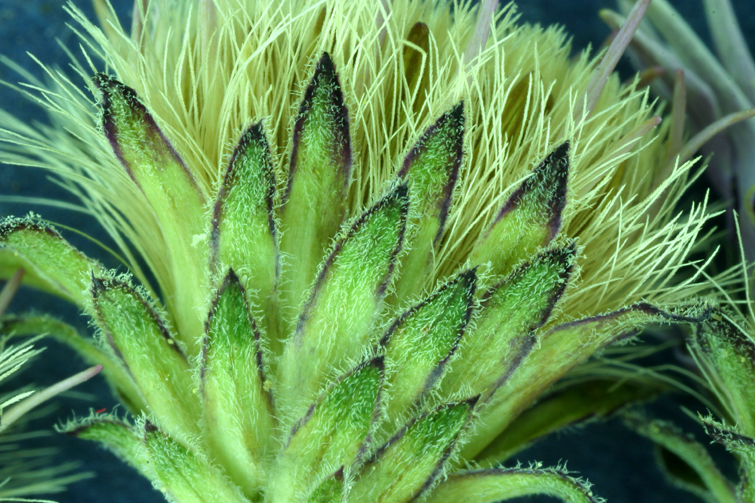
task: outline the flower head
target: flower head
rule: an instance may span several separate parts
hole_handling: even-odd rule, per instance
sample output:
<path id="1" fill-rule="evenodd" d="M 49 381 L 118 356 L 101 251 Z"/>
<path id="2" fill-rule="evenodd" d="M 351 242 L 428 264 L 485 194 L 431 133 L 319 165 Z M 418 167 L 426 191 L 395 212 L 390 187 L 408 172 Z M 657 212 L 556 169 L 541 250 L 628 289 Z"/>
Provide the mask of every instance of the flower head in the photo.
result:
<path id="1" fill-rule="evenodd" d="M 671 214 L 687 179 L 688 163 L 659 178 L 654 169 L 667 155 L 662 141 L 651 133 L 660 120 L 636 83 L 625 87 L 610 72 L 621 50 L 614 46 L 599 67 L 585 53 L 572 62 L 562 31 L 517 24 L 513 6 L 477 20 L 471 4 L 439 5 L 409 0 L 387 3 L 316 1 L 188 1 L 137 3 L 130 36 L 105 8 L 101 30 L 90 24 L 73 5 L 68 9 L 85 30 L 86 58 L 96 104 L 60 73 L 50 72 L 53 83 L 40 91 L 51 107 L 56 127 L 35 133 L 4 115 L 5 160 L 52 168 L 117 242 L 132 275 L 116 274 L 75 250 L 54 230 L 36 218 L 6 220 L 0 230 L 2 261 L 25 265 L 36 284 L 71 301 L 92 317 L 98 338 L 57 335 L 98 363 L 135 420 L 98 415 L 66 427 L 70 433 L 104 443 L 154 482 L 173 501 L 202 501 L 207 490 L 220 501 L 411 501 L 423 495 L 435 502 L 450 501 L 463 493 L 503 497 L 542 492 L 583 501 L 596 501 L 587 485 L 556 470 L 457 470 L 469 462 L 491 466 L 505 458 L 495 443 L 512 421 L 555 381 L 604 346 L 626 338 L 646 323 L 688 320 L 699 311 L 674 307 L 701 288 L 694 277 L 676 279 L 707 215 L 701 206 L 683 218 Z M 648 2 L 641 1 L 630 26 L 635 26 Z M 105 73 L 98 72 L 89 55 L 104 61 Z"/>

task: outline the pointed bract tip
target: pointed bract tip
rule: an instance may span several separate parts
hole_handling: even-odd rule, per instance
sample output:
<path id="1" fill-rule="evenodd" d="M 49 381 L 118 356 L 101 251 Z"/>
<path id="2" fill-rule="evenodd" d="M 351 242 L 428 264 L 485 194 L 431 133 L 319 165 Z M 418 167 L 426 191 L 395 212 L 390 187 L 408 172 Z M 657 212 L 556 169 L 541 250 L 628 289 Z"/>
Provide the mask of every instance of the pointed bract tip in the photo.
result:
<path id="1" fill-rule="evenodd" d="M 234 284 L 238 285 L 240 288 L 240 281 L 238 276 L 232 267 L 230 267 L 224 278 L 223 282 L 219 290 L 219 294 L 225 291 L 229 285 Z"/>
<path id="2" fill-rule="evenodd" d="M 315 75 L 322 73 L 329 75 L 335 75 L 335 66 L 333 60 L 328 52 L 324 51 L 316 66 Z"/>
<path id="3" fill-rule="evenodd" d="M 463 155 L 464 122 L 463 100 L 435 120 L 421 135 L 419 139 L 412 147 L 404 159 L 402 166 L 397 175 L 397 180 L 405 180 L 417 161 L 421 164 L 428 161 L 424 156 L 429 154 L 430 159 L 441 155 L 445 160 L 436 168 L 447 172 L 448 179 L 444 187 L 439 187 L 434 190 L 443 190 L 444 196 L 442 205 L 447 206 L 442 212 L 441 220 L 444 220 L 450 201 L 450 197 L 458 177 L 458 171 Z M 437 139 L 441 139 L 441 144 L 437 144 Z"/>
<path id="4" fill-rule="evenodd" d="M 459 274 L 459 277 L 468 284 L 470 284 L 475 281 L 476 281 L 477 277 L 477 270 L 480 266 L 478 265 Z"/>
<path id="5" fill-rule="evenodd" d="M 256 123 L 250 125 L 242 135 L 235 152 L 237 152 L 245 148 L 251 144 L 261 142 L 266 142 L 264 130 L 263 120 L 261 120 Z"/>
<path id="6" fill-rule="evenodd" d="M 460 403 L 468 406 L 470 410 L 470 412 L 474 409 L 481 397 L 481 393 L 477 395 L 472 397 Z"/>
<path id="7" fill-rule="evenodd" d="M 233 269 L 234 268 L 229 268 L 220 286 L 217 291 L 210 307 L 209 314 L 205 322 L 205 334 L 209 333 L 210 325 L 215 315 L 215 312 L 222 296 L 231 286 L 235 286 L 240 290 L 242 297 L 245 297 L 245 291 L 241 283 L 239 278 Z M 205 336 L 205 343 L 208 342 Z M 203 352 L 206 348 L 203 345 Z"/>
<path id="8" fill-rule="evenodd" d="M 570 148 L 570 140 L 567 139 L 562 143 L 554 150 L 554 154 L 558 157 L 565 157 L 568 155 Z"/>
<path id="9" fill-rule="evenodd" d="M 360 219 L 360 223 L 356 224 L 356 226 L 360 225 L 363 222 L 371 215 L 387 207 L 392 206 L 400 207 L 401 214 L 405 217 L 408 212 L 409 207 L 408 182 L 405 181 L 395 186 L 384 196 L 379 200 L 364 213 Z"/>
<path id="10" fill-rule="evenodd" d="M 403 182 L 396 187 L 388 197 L 389 198 L 398 200 L 401 199 L 406 199 L 408 196 L 408 182 Z"/>
<path id="11" fill-rule="evenodd" d="M 368 210 L 366 214 L 372 213 L 380 209 L 390 205 L 397 205 L 402 207 L 402 213 L 408 212 L 409 200 L 409 196 L 408 181 L 403 181 L 403 182 L 393 187 L 388 193 Z"/>
<path id="12" fill-rule="evenodd" d="M 542 253 L 541 258 L 550 258 L 553 260 L 558 261 L 563 263 L 570 269 L 572 266 L 577 253 L 575 240 L 571 240 L 567 246 L 551 248 Z"/>
<path id="13" fill-rule="evenodd" d="M 479 266 L 476 266 L 459 274 L 456 281 L 458 281 L 462 284 L 464 289 L 469 291 L 470 297 L 470 302 L 476 291 L 477 283 L 477 270 Z"/>
<path id="14" fill-rule="evenodd" d="M 97 73 L 94 74 L 91 78 L 93 83 L 98 89 L 102 89 L 104 87 L 112 85 L 115 83 L 114 79 L 103 73 Z"/>
<path id="15" fill-rule="evenodd" d="M 91 274 L 92 292 L 93 297 L 96 298 L 106 289 L 108 285 L 106 280 L 104 280 L 94 275 L 93 271 Z"/>
<path id="16" fill-rule="evenodd" d="M 382 372 L 384 370 L 385 364 L 385 355 L 380 355 L 365 363 L 367 364 L 366 365 L 366 366 L 370 366 L 375 368 Z"/>
<path id="17" fill-rule="evenodd" d="M 566 266 L 564 273 L 564 277 L 568 279 L 573 271 L 577 255 L 576 243 L 572 240 L 569 245 L 565 247 L 560 249 L 559 254 L 559 259 L 563 261 Z"/>
<path id="18" fill-rule="evenodd" d="M 342 465 L 332 476 L 336 481 L 343 482 L 344 480 L 344 466 Z"/>
<path id="19" fill-rule="evenodd" d="M 462 99 L 455 105 L 445 114 L 448 118 L 454 122 L 459 122 L 463 124 L 465 120 L 464 111 L 464 100 Z"/>
<path id="20" fill-rule="evenodd" d="M 566 185 L 565 180 L 569 167 L 569 159 L 570 141 L 566 140 L 557 147 L 551 151 L 535 170 L 538 171 L 549 171 L 561 176 L 564 179 L 563 184 L 559 184 L 559 191 L 564 190 Z"/>
<path id="21" fill-rule="evenodd" d="M 569 155 L 570 143 L 568 139 L 551 151 L 537 166 L 508 199 L 497 215 L 495 222 L 500 220 L 509 213 L 519 207 L 524 199 L 534 193 L 536 199 L 547 205 L 549 217 L 548 222 L 544 222 L 550 229 L 550 241 L 557 235 L 561 225 L 561 214 L 566 204 L 567 188 L 569 169 Z"/>
<path id="22" fill-rule="evenodd" d="M 137 93 L 131 88 L 118 80 L 103 73 L 97 73 L 92 76 L 92 81 L 96 88 L 102 92 L 100 105 L 106 108 L 109 104 L 109 95 L 115 92 L 122 95 L 129 103 L 136 101 L 138 103 Z"/>
<path id="23" fill-rule="evenodd" d="M 450 409 L 461 407 L 466 407 L 469 409 L 469 413 L 471 413 L 481 398 L 481 393 L 471 397 L 457 402 L 449 402 L 445 403 L 430 411 L 424 414 L 420 418 L 436 413 Z"/>
<path id="24" fill-rule="evenodd" d="M 456 104 L 440 116 L 435 123 L 426 130 L 423 134 L 423 139 L 430 136 L 438 130 L 450 126 L 448 125 L 463 127 L 465 120 L 463 99 Z M 462 140 L 463 135 L 459 135 L 458 140 Z"/>

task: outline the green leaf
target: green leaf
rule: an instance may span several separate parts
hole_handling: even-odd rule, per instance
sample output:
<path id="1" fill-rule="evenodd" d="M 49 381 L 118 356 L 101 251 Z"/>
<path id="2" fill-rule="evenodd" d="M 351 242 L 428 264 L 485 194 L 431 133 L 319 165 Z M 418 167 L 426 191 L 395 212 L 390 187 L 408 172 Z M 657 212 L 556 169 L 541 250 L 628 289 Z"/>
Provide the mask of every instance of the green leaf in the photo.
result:
<path id="1" fill-rule="evenodd" d="M 653 323 L 696 323 L 710 314 L 710 308 L 705 305 L 695 305 L 688 308 L 679 308 L 683 315 L 668 313 L 646 303 L 639 303 L 608 314 L 586 318 L 556 326 L 539 337 L 537 350 L 524 346 L 522 350 L 508 359 L 511 363 L 497 384 L 495 392 L 482 411 L 473 437 L 463 448 L 462 455 L 468 459 L 474 458 L 491 440 L 501 434 L 506 427 L 547 389 L 570 370 L 610 344 L 631 339 L 641 328 Z"/>
<path id="2" fill-rule="evenodd" d="M 550 468 L 546 469 L 501 468 L 497 469 L 463 471 L 453 473 L 436 488 L 425 501 L 429 503 L 458 503 L 462 502 L 491 503 L 528 496 L 543 495 L 558 498 L 568 503 L 601 503 L 605 501 L 592 493 L 589 483 L 572 477 L 564 470 Z"/>
<path id="3" fill-rule="evenodd" d="M 97 442 L 113 452 L 117 456 L 132 466 L 149 479 L 154 481 L 155 477 L 150 465 L 146 450 L 141 437 L 130 424 L 109 416 L 93 416 L 89 418 L 75 422 L 70 422 L 60 429 L 65 434 L 83 439 Z"/>
<path id="4" fill-rule="evenodd" d="M 739 433 L 739 428 L 726 425 L 722 423 L 715 421 L 711 416 L 701 418 L 704 427 L 707 434 L 712 437 L 715 441 L 725 446 L 727 450 L 735 454 L 740 460 L 740 483 L 737 489 L 738 501 L 745 502 L 755 501 L 755 439 Z"/>
<path id="5" fill-rule="evenodd" d="M 429 272 L 433 270 L 435 253 L 444 228 L 463 155 L 464 123 L 463 101 L 442 116 L 424 132 L 405 158 L 403 165 L 398 174 L 398 179 L 408 181 L 410 205 L 406 242 L 409 252 L 402 257 L 400 269 L 403 273 L 396 281 L 396 298 L 403 300 L 422 291 Z"/>
<path id="6" fill-rule="evenodd" d="M 430 412 L 412 420 L 374 454 L 362 469 L 347 497 L 347 502 L 394 503 L 403 503 L 417 499 L 430 489 L 443 474 L 446 462 L 453 453 L 460 433 L 468 423 L 478 396 L 464 402 L 444 405 Z"/>
<path id="7" fill-rule="evenodd" d="M 263 315 L 266 326 L 277 326 L 276 289 L 279 271 L 279 262 L 276 224 L 273 209 L 276 182 L 268 143 L 261 122 L 250 127 L 242 136 L 233 154 L 219 190 L 212 218 L 211 241 L 212 265 L 214 275 L 224 274 L 230 267 L 238 275 L 241 286 L 252 295 L 252 299 Z"/>
<path id="8" fill-rule="evenodd" d="M 724 401 L 745 435 L 755 438 L 755 387 L 752 380 L 755 375 L 755 343 L 749 334 L 742 331 L 740 327 L 745 325 L 743 320 L 738 324 L 725 313 L 719 310 L 714 310 L 710 318 L 696 327 L 693 345 L 720 396 L 727 397 Z"/>
<path id="9" fill-rule="evenodd" d="M 229 476 L 250 496 L 263 485 L 265 478 L 264 460 L 268 452 L 270 441 L 274 436 L 274 419 L 273 396 L 265 389 L 267 381 L 259 332 L 245 300 L 245 293 L 232 269 L 226 277 L 216 296 L 207 321 L 207 334 L 203 344 L 202 359 L 200 369 L 201 393 L 205 412 L 204 417 L 208 429 L 207 440 L 219 460 L 224 465 Z"/>
<path id="10" fill-rule="evenodd" d="M 39 316 L 29 315 L 22 316 L 7 316 L 2 318 L 2 332 L 14 335 L 47 335 L 67 345 L 78 352 L 81 357 L 88 363 L 92 365 L 100 364 L 104 367 L 102 373 L 116 394 L 132 413 L 137 414 L 142 410 L 146 411 L 146 405 L 140 392 L 132 378 L 119 362 L 115 361 L 104 351 L 97 347 L 94 340 L 83 336 L 73 327 L 52 317 L 44 315 Z"/>
<path id="11" fill-rule="evenodd" d="M 409 310 L 397 319 L 382 338 L 380 344 L 385 347 L 387 380 L 391 392 L 386 411 L 388 418 L 395 420 L 408 411 L 410 407 L 415 406 L 433 389 L 443 376 L 449 361 L 457 348 L 472 313 L 476 281 L 475 270 L 470 270 L 462 273 L 442 287 L 427 299 Z"/>
<path id="12" fill-rule="evenodd" d="M 194 239 L 206 233 L 205 198 L 191 172 L 165 137 L 153 118 L 131 88 L 103 74 L 93 76 L 94 85 L 101 91 L 101 101 L 103 128 L 116 156 L 134 182 L 139 187 L 152 208 L 160 226 L 160 232 L 165 240 L 167 254 L 166 263 L 171 264 L 174 298 L 170 298 L 179 334 L 197 334 L 202 332 L 201 312 L 206 308 L 205 299 L 208 283 L 205 267 L 197 267 L 197 264 L 207 264 L 208 251 L 204 241 Z M 188 337 L 185 341 L 193 355 L 198 352 L 197 341 Z"/>
<path id="13" fill-rule="evenodd" d="M 0 224 L 0 252 L 2 267 L 0 271 L 0 277 L 9 278 L 21 267 L 25 270 L 24 283 L 65 298 L 81 308 L 85 306 L 88 295 L 89 277 L 91 273 L 102 273 L 103 269 L 101 265 L 87 257 L 72 246 L 54 229 L 30 218 L 20 219 L 9 217 Z"/>
<path id="14" fill-rule="evenodd" d="M 482 466 L 497 466 L 538 439 L 564 428 L 612 416 L 615 412 L 628 404 L 652 399 L 664 390 L 660 385 L 651 381 L 645 382 L 633 379 L 625 380 L 597 378 L 562 388 L 543 398 L 519 416 L 474 459 Z"/>
<path id="15" fill-rule="evenodd" d="M 336 234 L 346 214 L 348 190 L 351 179 L 352 155 L 351 151 L 348 114 L 345 104 L 341 87 L 332 59 L 328 53 L 323 54 L 316 67 L 314 75 L 305 93 L 293 131 L 293 142 L 287 186 L 283 195 L 281 218 L 281 250 L 286 256 L 284 275 L 286 287 L 281 291 L 285 304 L 293 310 L 299 306 L 303 295 L 313 279 L 332 237 Z"/>
<path id="16" fill-rule="evenodd" d="M 188 449 L 147 421 L 144 425 L 144 444 L 154 475 L 155 484 L 171 501 L 183 503 L 248 503 L 249 501 L 236 486 L 231 483 L 220 469 L 201 456 Z"/>
<path id="17" fill-rule="evenodd" d="M 534 344 L 533 332 L 547 321 L 555 305 L 563 293 L 570 276 L 576 252 L 573 244 L 569 247 L 551 249 L 537 256 L 529 263 L 522 264 L 507 278 L 487 290 L 481 300 L 474 326 L 460 343 L 460 356 L 451 369 L 442 386 L 444 396 L 451 396 L 460 392 L 483 394 L 483 400 L 487 400 L 521 361 Z"/>
<path id="18" fill-rule="evenodd" d="M 336 242 L 331 253 L 324 262 L 297 323 L 294 335 L 286 344 L 281 363 L 281 395 L 288 404 L 297 405 L 297 414 L 311 403 L 327 382 L 326 373 L 330 370 L 360 359 L 375 320 L 381 309 L 386 291 L 390 283 L 403 239 L 408 205 L 406 185 L 399 185 L 356 220 L 344 236 Z"/>
<path id="19" fill-rule="evenodd" d="M 550 243 L 560 230 L 562 221 L 561 216 L 566 203 L 567 191 L 567 181 L 570 163 L 568 154 L 570 143 L 566 141 L 553 150 L 533 171 L 531 175 L 516 189 L 501 209 L 488 229 L 482 233 L 470 256 L 472 265 L 489 264 L 491 274 L 499 275 L 508 273 L 513 265 L 529 257 L 540 248 Z"/>
<path id="20" fill-rule="evenodd" d="M 711 503 L 734 503 L 738 501 L 732 485 L 721 473 L 716 466 L 707 449 L 690 435 L 686 435 L 673 425 L 669 423 L 657 420 L 649 420 L 636 413 L 626 413 L 624 417 L 624 422 L 630 429 L 654 442 L 659 447 L 659 462 L 662 466 L 668 478 L 676 485 Z"/>
<path id="21" fill-rule="evenodd" d="M 344 486 L 344 468 L 340 467 L 334 474 L 322 481 L 322 483 L 311 493 L 307 499 L 307 503 L 341 503 Z"/>
<path id="22" fill-rule="evenodd" d="M 379 411 L 380 397 L 383 381 L 383 359 L 380 357 L 361 365 L 344 375 L 311 406 L 304 417 L 293 426 L 291 434 L 278 459 L 272 474 L 268 492 L 269 500 L 281 503 L 298 501 L 324 479 L 340 466 L 345 466 L 348 475 L 354 465 L 360 463 L 368 447 L 372 428 L 376 423 Z"/>
<path id="23" fill-rule="evenodd" d="M 139 292 L 123 281 L 93 277 L 92 282 L 92 308 L 104 343 L 110 346 L 135 381 L 150 410 L 159 418 L 162 428 L 184 441 L 198 434 L 197 420 L 200 411 L 199 400 L 191 391 L 194 387 L 188 362 L 184 354 L 170 333 L 165 322 L 146 298 L 146 292 Z"/>

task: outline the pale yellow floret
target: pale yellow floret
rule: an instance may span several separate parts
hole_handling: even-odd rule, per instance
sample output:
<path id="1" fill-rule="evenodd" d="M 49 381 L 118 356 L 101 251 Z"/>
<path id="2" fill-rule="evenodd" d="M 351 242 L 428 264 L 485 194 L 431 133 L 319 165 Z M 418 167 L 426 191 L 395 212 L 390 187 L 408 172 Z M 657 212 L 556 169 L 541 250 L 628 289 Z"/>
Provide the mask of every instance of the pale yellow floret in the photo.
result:
<path id="1" fill-rule="evenodd" d="M 514 189 L 558 142 L 571 140 L 569 194 L 561 236 L 576 238 L 580 251 L 580 288 L 571 288 L 560 309 L 569 318 L 613 309 L 644 298 L 657 303 L 672 304 L 699 291 L 693 279 L 682 288 L 670 281 L 685 261 L 708 213 L 704 205 L 694 208 L 689 217 L 675 217 L 675 204 L 689 179 L 690 162 L 674 168 L 666 181 L 653 178 L 668 157 L 664 141 L 669 125 L 654 129 L 658 108 L 636 84 L 621 85 L 616 74 L 610 77 L 591 115 L 574 122 L 597 63 L 586 51 L 572 60 L 566 34 L 560 29 L 518 24 L 513 5 L 498 10 L 487 44 L 471 65 L 464 65 L 464 55 L 475 26 L 476 10 L 466 2 L 453 2 L 453 16 L 445 4 L 394 0 L 389 11 L 381 2 L 362 2 L 217 0 L 212 2 L 151 2 L 148 8 L 138 6 L 133 36 L 125 31 L 109 8 L 99 1 L 104 29 L 94 27 L 74 5 L 67 7 L 83 28 L 79 73 L 87 82 L 92 72 L 106 70 L 136 91 L 194 175 L 207 201 L 212 199 L 240 133 L 252 122 L 262 119 L 271 147 L 279 185 L 284 182 L 291 150 L 291 128 L 316 58 L 328 50 L 336 65 L 349 112 L 355 172 L 350 194 L 350 215 L 355 215 L 383 194 L 413 142 L 435 118 L 463 99 L 466 117 L 465 154 L 453 206 L 428 288 L 463 267 L 472 246 Z M 62 176 L 62 184 L 81 197 L 83 210 L 94 215 L 118 244 L 131 270 L 144 282 L 128 241 L 153 271 L 162 291 L 171 292 L 173 281 L 166 242 L 149 205 L 113 156 L 101 133 L 94 99 L 60 73 L 47 70 L 54 83 L 49 89 L 38 83 L 32 89 L 54 113 L 54 125 L 38 131 L 0 112 L 0 120 L 9 130 L 2 135 L 37 152 L 38 160 L 23 153 L 3 155 L 6 161 L 43 166 Z M 406 37 L 418 20 L 429 27 L 425 51 Z M 404 68 L 406 50 L 421 50 L 421 67 Z M 425 72 L 414 81 L 407 72 Z"/>

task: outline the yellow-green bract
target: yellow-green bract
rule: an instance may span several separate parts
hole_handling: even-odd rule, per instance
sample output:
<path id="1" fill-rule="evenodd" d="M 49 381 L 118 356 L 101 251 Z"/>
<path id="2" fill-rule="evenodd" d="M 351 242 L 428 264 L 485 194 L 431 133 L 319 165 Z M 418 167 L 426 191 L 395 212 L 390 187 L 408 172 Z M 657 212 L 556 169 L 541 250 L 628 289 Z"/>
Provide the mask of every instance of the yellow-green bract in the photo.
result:
<path id="1" fill-rule="evenodd" d="M 472 485 L 479 502 L 541 492 L 580 502 L 597 502 L 587 484 L 562 470 L 506 470 L 492 467 L 534 439 L 530 434 L 512 445 L 500 441 L 513 421 L 558 379 L 607 345 L 630 337 L 647 323 L 697 321 L 707 312 L 701 306 L 681 307 L 686 297 L 705 289 L 693 278 L 677 285 L 674 274 L 682 267 L 707 214 L 701 206 L 681 220 L 671 212 L 686 182 L 689 163 L 661 176 L 653 168 L 668 155 L 661 140 L 649 134 L 659 120 L 636 83 L 623 87 L 583 56 L 570 63 L 561 32 L 516 26 L 511 7 L 477 22 L 470 3 L 457 4 L 454 10 L 413 0 L 396 0 L 390 5 L 357 1 L 192 2 L 137 4 L 133 35 L 125 35 L 110 13 L 101 32 L 70 7 L 117 78 L 96 72 L 92 85 L 101 113 L 96 116 L 72 84 L 60 79 L 58 95 L 81 105 L 64 114 L 65 130 L 87 141 L 70 142 L 56 136 L 19 141 L 13 119 L 1 115 L 7 160 L 19 162 L 37 155 L 71 184 L 82 184 L 83 203 L 116 239 L 133 275 L 113 273 L 78 252 L 39 218 L 7 219 L 0 229 L 0 273 L 22 264 L 32 272 L 33 284 L 72 301 L 91 317 L 98 333 L 95 341 L 43 316 L 16 317 L 17 331 L 47 330 L 105 367 L 103 373 L 129 410 L 127 419 L 98 414 L 65 427 L 70 434 L 101 442 L 150 479 L 172 502 L 357 502 L 454 501 Z M 133 254 L 140 254 L 156 281 L 152 285 Z M 653 393 L 626 393 L 613 407 Z M 184 37 L 179 45 L 169 29 L 180 26 Z M 491 35 L 478 40 L 476 28 L 488 26 Z M 35 140 L 50 147 L 28 150 Z"/>

